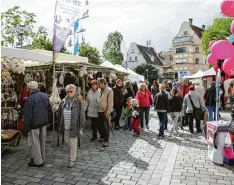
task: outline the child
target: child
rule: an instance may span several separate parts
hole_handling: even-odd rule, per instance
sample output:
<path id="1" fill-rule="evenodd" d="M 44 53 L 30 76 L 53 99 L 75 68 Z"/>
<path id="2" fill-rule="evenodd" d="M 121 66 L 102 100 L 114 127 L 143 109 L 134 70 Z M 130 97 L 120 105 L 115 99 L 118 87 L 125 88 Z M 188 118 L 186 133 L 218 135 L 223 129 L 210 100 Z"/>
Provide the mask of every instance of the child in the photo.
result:
<path id="1" fill-rule="evenodd" d="M 126 103 L 127 105 L 125 109 L 124 108 L 125 122 L 125 127 L 126 131 L 128 129 L 131 131 L 132 130 L 131 125 L 132 109 L 131 104 L 131 99 L 132 99 L 134 98 L 130 97 L 127 99 L 127 103 Z"/>
<path id="2" fill-rule="evenodd" d="M 132 113 L 132 127 L 137 137 L 140 136 L 140 127 L 139 129 L 141 117 L 141 112 L 139 107 L 138 102 L 136 99 L 132 99 L 131 101 Z"/>
<path id="3" fill-rule="evenodd" d="M 179 136 L 178 127 L 178 121 L 180 114 L 180 113 L 182 109 L 182 102 L 183 102 L 181 97 L 179 95 L 179 91 L 176 89 L 172 89 L 171 94 L 172 95 L 172 99 L 169 100 L 169 108 L 171 113 L 171 117 L 173 121 L 173 123 L 170 133 L 170 137 L 169 135 L 170 139 L 174 133 L 175 131 L 178 137 Z"/>

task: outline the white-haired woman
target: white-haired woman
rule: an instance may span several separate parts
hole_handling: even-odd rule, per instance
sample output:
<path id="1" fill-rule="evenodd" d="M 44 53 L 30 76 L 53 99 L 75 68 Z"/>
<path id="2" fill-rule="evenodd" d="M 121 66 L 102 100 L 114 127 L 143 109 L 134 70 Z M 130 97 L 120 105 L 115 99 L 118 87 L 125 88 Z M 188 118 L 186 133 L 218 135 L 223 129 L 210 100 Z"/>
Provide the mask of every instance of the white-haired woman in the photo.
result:
<path id="1" fill-rule="evenodd" d="M 150 92 L 147 88 L 146 84 L 145 83 L 141 83 L 139 86 L 139 89 L 136 95 L 136 98 L 139 104 L 139 106 L 141 110 L 142 114 L 141 115 L 141 128 L 144 128 L 144 122 L 143 124 L 144 117 L 143 113 L 145 113 L 146 127 L 148 130 L 149 128 L 148 124 L 149 122 L 149 115 L 150 107 L 153 103 L 152 97 Z"/>
<path id="2" fill-rule="evenodd" d="M 60 129 L 64 134 L 64 140 L 66 144 L 70 146 L 70 160 L 69 167 L 72 168 L 75 164 L 77 153 L 77 144 L 80 131 L 84 126 L 85 119 L 85 115 L 84 106 L 79 98 L 75 95 L 76 93 L 76 86 L 72 84 L 66 86 L 66 91 L 67 95 L 62 101 L 60 105 L 59 113 L 59 117 Z"/>

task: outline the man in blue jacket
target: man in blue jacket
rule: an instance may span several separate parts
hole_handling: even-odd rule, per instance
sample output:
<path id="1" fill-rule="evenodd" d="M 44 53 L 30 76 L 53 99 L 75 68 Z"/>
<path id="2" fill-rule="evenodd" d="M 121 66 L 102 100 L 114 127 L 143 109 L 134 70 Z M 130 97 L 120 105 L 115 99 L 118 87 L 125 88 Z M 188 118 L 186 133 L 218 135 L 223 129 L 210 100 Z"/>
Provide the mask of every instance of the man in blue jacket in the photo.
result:
<path id="1" fill-rule="evenodd" d="M 46 131 L 47 125 L 51 123 L 52 121 L 52 110 L 51 106 L 49 102 L 48 96 L 44 93 L 38 91 L 38 84 L 36 81 L 32 81 L 27 84 L 27 88 L 30 90 L 30 94 L 24 105 L 24 127 L 26 134 L 29 133 L 29 139 L 31 143 L 32 151 L 32 156 L 31 160 L 28 164 L 29 167 L 42 167 L 44 163 L 45 159 L 45 149 Z"/>

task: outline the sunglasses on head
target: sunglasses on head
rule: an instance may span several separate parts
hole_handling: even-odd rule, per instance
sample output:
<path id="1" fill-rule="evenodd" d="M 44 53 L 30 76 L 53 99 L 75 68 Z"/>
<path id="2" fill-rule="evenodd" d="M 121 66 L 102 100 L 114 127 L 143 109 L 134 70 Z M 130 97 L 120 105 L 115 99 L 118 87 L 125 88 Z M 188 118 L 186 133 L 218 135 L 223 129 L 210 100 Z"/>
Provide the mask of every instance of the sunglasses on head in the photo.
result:
<path id="1" fill-rule="evenodd" d="M 67 91 L 67 93 L 73 93 L 75 91 Z"/>

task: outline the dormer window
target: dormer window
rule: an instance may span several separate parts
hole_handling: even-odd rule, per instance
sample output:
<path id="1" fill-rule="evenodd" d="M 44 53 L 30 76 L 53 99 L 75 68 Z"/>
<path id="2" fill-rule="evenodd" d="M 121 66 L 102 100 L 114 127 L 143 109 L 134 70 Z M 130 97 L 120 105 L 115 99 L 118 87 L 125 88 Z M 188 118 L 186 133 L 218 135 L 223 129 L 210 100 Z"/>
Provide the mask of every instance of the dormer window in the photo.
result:
<path id="1" fill-rule="evenodd" d="M 186 31 L 184 31 L 184 35 L 187 35 L 189 33 Z"/>

